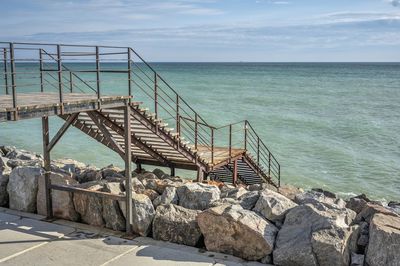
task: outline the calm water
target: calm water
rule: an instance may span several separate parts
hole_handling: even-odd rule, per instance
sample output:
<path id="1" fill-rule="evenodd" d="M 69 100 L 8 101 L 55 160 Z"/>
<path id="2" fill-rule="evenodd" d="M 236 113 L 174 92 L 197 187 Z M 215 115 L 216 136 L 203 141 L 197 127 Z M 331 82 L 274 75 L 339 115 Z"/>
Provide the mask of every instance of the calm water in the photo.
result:
<path id="1" fill-rule="evenodd" d="M 205 117 L 210 124 L 220 125 L 248 118 L 282 165 L 282 181 L 306 188 L 321 187 L 347 195 L 364 192 L 374 198 L 400 201 L 400 64 L 349 64 L 331 63 L 319 64 L 283 63 L 279 64 L 257 63 L 159 63 L 153 65 L 186 100 Z M 73 128 L 53 151 L 53 157 L 69 157 L 99 166 L 112 163 L 122 165 L 121 160 L 101 145 Z M 0 142 L 39 152 L 41 151 L 41 120 L 30 120 L 13 123 L 3 123 L 0 127 Z M 53 132 L 60 126 L 60 122 L 56 117 L 51 120 Z M 182 175 L 190 175 L 190 172 L 177 172 Z M 114 82 L 117 89 L 118 82 Z"/>

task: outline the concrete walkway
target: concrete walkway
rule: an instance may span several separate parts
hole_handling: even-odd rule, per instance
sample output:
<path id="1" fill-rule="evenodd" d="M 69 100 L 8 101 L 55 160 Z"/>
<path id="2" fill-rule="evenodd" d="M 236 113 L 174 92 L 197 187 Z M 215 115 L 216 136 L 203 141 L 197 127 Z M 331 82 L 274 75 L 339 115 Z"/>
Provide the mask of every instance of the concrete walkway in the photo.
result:
<path id="1" fill-rule="evenodd" d="M 130 240 L 120 238 L 121 234 L 116 232 L 61 220 L 57 220 L 51 223 L 42 221 L 45 217 L 37 215 L 13 211 L 5 208 L 0 208 L 0 265 L 91 265 L 175 265 L 230 265 L 234 266 L 245 265 L 265 265 L 258 263 L 250 263 L 229 255 L 202 251 L 196 248 L 154 240 L 150 238 L 140 237 Z"/>

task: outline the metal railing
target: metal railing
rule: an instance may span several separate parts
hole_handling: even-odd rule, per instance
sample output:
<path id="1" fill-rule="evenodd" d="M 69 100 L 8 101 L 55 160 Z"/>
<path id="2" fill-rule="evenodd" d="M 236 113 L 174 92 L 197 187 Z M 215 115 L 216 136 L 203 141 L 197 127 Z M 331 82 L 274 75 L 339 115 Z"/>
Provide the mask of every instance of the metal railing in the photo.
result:
<path id="1" fill-rule="evenodd" d="M 157 71 L 140 56 L 136 51 L 129 47 L 53 44 L 23 43 L 10 43 L 0 42 L 0 55 L 2 55 L 2 67 L 0 78 L 0 88 L 6 95 L 12 95 L 12 105 L 14 109 L 18 108 L 18 93 L 41 92 L 54 92 L 58 94 L 59 103 L 63 105 L 65 93 L 91 93 L 97 95 L 100 109 L 100 98 L 109 93 L 127 96 L 134 96 L 142 102 L 153 114 L 155 119 L 168 124 L 182 140 L 187 141 L 196 153 L 210 153 L 208 164 L 214 165 L 216 158 L 221 155 L 226 155 L 231 161 L 240 149 L 245 151 L 247 156 L 257 165 L 257 170 L 267 178 L 274 178 L 280 185 L 280 166 L 278 162 L 247 120 L 218 127 L 212 126 L 198 113 L 159 75 Z M 228 147 L 228 149 L 218 149 L 218 147 Z"/>

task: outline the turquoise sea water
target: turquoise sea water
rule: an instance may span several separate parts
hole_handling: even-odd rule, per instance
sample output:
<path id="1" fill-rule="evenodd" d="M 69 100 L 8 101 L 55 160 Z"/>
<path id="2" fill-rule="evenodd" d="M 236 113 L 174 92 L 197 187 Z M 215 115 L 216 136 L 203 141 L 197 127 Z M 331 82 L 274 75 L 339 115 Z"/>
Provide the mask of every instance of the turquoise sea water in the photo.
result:
<path id="1" fill-rule="evenodd" d="M 320 187 L 347 195 L 365 193 L 376 199 L 400 200 L 400 64 L 390 63 L 202 63 L 153 63 L 154 68 L 210 123 L 217 126 L 247 118 L 280 162 L 282 169 L 282 181 L 305 188 Z M 69 157 L 99 166 L 104 166 L 113 163 L 122 166 L 122 161 L 115 155 L 77 130 L 71 129 L 54 150 L 52 158 Z M 0 124 L 0 144 L 14 145 L 21 148 L 41 152 L 41 119 Z M 51 123 L 53 133 L 61 124 L 57 118 L 52 118 Z M 190 175 L 190 172 L 177 172 L 182 175 Z M 115 88 L 124 86 L 115 82 Z"/>

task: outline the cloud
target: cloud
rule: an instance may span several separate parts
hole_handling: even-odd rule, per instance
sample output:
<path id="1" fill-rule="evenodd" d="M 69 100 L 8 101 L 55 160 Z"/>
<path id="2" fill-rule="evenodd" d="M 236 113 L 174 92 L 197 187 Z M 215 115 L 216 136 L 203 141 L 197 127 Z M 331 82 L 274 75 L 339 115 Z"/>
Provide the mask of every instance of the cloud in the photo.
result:
<path id="1" fill-rule="evenodd" d="M 400 6 L 400 0 L 388 0 L 389 3 L 393 5 L 391 6 L 398 7 Z"/>

